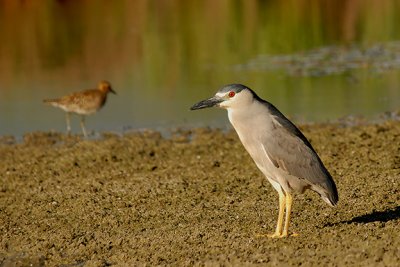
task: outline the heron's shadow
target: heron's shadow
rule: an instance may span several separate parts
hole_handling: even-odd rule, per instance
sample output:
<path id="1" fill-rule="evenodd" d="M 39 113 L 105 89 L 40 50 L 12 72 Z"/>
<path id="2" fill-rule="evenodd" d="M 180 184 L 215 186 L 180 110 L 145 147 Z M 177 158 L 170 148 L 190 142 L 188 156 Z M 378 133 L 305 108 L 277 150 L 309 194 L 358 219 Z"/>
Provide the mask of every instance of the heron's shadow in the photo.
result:
<path id="1" fill-rule="evenodd" d="M 393 220 L 400 219 L 400 206 L 395 207 L 397 208 L 388 209 L 384 211 L 374 211 L 371 213 L 355 217 L 350 220 L 342 221 L 338 224 L 345 224 L 358 223 L 365 224 L 375 222 L 387 222 Z"/>

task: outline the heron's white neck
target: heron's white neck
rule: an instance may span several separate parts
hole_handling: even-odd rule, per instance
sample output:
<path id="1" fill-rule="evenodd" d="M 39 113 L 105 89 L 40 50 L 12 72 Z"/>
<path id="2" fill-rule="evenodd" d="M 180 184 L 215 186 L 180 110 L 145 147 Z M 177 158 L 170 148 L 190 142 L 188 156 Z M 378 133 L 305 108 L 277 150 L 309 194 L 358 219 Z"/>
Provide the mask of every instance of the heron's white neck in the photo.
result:
<path id="1" fill-rule="evenodd" d="M 266 107 L 261 103 L 254 101 L 249 104 L 242 107 L 227 108 L 229 121 L 230 121 L 232 125 L 240 136 L 245 132 L 248 133 L 255 129 L 262 130 L 260 129 L 269 130 L 272 125 L 272 118 L 267 107 Z"/>

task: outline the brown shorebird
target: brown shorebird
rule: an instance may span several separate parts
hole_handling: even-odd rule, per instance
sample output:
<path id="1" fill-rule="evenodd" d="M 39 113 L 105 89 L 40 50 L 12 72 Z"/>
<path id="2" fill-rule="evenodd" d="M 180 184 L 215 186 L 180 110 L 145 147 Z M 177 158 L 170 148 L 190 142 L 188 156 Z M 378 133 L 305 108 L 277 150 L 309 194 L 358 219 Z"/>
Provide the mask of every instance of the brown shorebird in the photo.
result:
<path id="1" fill-rule="evenodd" d="M 112 88 L 109 82 L 105 81 L 100 81 L 96 89 L 90 89 L 70 94 L 57 99 L 45 99 L 44 102 L 53 106 L 60 108 L 66 112 L 66 117 L 67 129 L 68 135 L 71 131 L 70 120 L 70 113 L 75 113 L 81 115 L 81 119 L 80 123 L 84 136 L 87 137 L 87 133 L 85 127 L 85 115 L 93 114 L 99 110 L 105 103 L 109 92 L 116 93 Z"/>

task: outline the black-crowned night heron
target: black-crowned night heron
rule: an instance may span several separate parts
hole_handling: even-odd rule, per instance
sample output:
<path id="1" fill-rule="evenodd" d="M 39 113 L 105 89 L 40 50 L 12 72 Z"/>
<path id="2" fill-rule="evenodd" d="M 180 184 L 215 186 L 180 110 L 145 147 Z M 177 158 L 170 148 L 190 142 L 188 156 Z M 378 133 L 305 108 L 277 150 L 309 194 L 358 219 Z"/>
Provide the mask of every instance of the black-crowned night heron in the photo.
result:
<path id="1" fill-rule="evenodd" d="M 293 197 L 293 193 L 302 193 L 307 189 L 317 192 L 323 200 L 332 206 L 336 205 L 338 201 L 338 194 L 336 186 L 330 174 L 309 142 L 296 126 L 289 120 L 273 105 L 257 96 L 255 92 L 242 84 L 231 84 L 225 86 L 217 92 L 215 96 L 195 104 L 190 108 L 194 110 L 216 106 L 227 109 L 229 119 L 244 146 L 258 167 L 277 191 L 279 195 L 279 212 L 276 232 L 269 237 L 283 237 L 288 236 L 288 231 Z M 283 222 L 286 207 L 286 213 L 284 227 Z"/>
<path id="2" fill-rule="evenodd" d="M 100 81 L 96 89 L 90 89 L 70 94 L 57 99 L 47 99 L 43 102 L 59 108 L 66 111 L 66 117 L 67 129 L 68 135 L 71 131 L 70 122 L 70 113 L 75 113 L 81 115 L 81 125 L 82 131 L 85 137 L 87 136 L 84 120 L 86 115 L 92 114 L 96 112 L 102 107 L 103 107 L 107 99 L 107 94 L 110 92 L 116 94 L 112 88 L 110 83 L 106 81 Z"/>

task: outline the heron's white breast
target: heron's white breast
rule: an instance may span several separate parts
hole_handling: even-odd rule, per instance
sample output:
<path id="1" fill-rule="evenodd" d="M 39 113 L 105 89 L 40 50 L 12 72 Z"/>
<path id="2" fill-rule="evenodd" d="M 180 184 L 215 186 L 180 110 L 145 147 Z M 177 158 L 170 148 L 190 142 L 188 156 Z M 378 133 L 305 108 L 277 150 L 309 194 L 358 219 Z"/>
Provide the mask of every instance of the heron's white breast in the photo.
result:
<path id="1" fill-rule="evenodd" d="M 274 141 L 272 140 L 268 140 L 268 132 L 272 131 L 273 129 L 272 121 L 269 113 L 263 106 L 251 105 L 245 109 L 238 110 L 236 109 L 228 109 L 228 116 L 231 123 L 238 135 L 243 145 L 250 155 L 260 170 L 268 177 L 272 178 L 276 176 L 278 170 L 273 163 L 266 152 L 263 142 L 268 141 Z"/>

